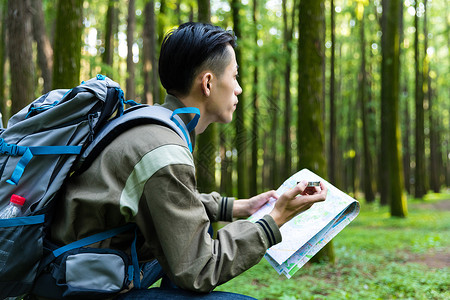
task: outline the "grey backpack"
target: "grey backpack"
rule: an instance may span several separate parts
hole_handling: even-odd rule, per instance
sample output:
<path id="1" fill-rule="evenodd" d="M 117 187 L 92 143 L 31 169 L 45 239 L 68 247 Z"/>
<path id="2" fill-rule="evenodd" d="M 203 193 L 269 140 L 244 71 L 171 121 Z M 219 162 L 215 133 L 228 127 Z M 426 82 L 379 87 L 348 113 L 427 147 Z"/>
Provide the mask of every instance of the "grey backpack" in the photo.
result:
<path id="1" fill-rule="evenodd" d="M 123 92 L 117 83 L 102 75 L 98 76 L 70 90 L 54 90 L 38 98 L 11 118 L 6 129 L 0 129 L 0 211 L 6 207 L 13 194 L 26 198 L 20 216 L 10 219 L 0 219 L 0 298 L 22 295 L 30 291 L 39 272 L 49 263 L 71 251 L 75 251 L 94 242 L 108 238 L 126 230 L 134 228 L 132 224 L 105 232 L 100 232 L 93 236 L 45 253 L 44 246 L 46 230 L 51 223 L 54 205 L 59 191 L 67 178 L 74 172 L 83 172 L 106 145 L 121 133 L 134 126 L 147 123 L 157 123 L 171 128 L 191 147 L 189 133 L 195 126 L 198 119 L 198 110 L 194 108 L 184 108 L 173 112 L 160 106 L 135 105 L 124 111 L 124 103 Z M 124 281 L 105 291 L 99 288 L 98 294 L 113 294 L 118 292 L 135 278 L 134 285 L 139 285 L 137 257 L 131 257 L 130 261 L 125 257 L 123 262 L 124 274 L 123 278 L 114 280 Z M 84 291 L 82 287 L 66 283 L 62 285 L 68 295 L 96 295 L 90 290 Z M 197 116 L 187 127 L 179 117 L 179 113 L 195 113 Z M 107 287 L 112 284 L 103 282 Z"/>

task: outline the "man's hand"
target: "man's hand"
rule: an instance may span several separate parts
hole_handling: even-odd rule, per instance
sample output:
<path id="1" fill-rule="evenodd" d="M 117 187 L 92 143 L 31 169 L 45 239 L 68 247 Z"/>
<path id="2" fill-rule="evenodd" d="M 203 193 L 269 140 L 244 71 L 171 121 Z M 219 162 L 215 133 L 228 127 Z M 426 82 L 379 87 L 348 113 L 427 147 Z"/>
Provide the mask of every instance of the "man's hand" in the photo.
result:
<path id="1" fill-rule="evenodd" d="M 241 218 L 245 218 L 250 216 L 268 202 L 271 197 L 277 199 L 278 197 L 274 190 L 272 190 L 267 192 L 260 194 L 249 199 L 242 199 L 234 201 L 233 210 L 233 217 Z"/>
<path id="2" fill-rule="evenodd" d="M 310 208 L 314 203 L 324 201 L 327 195 L 327 189 L 321 181 L 319 190 L 318 186 L 314 193 L 310 194 L 303 194 L 307 186 L 307 181 L 302 181 L 290 190 L 281 195 L 275 204 L 274 208 L 270 214 L 278 226 L 280 227 L 298 214 Z"/>

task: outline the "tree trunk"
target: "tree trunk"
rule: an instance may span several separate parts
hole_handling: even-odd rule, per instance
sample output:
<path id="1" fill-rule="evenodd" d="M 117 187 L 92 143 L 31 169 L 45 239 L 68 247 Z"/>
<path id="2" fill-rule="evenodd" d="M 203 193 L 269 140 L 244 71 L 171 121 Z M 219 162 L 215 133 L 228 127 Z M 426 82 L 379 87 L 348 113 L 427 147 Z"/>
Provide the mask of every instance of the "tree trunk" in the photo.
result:
<path id="1" fill-rule="evenodd" d="M 416 112 L 415 123 L 416 124 L 415 133 L 415 198 L 422 198 L 425 194 L 425 176 L 426 172 L 425 163 L 425 145 L 424 122 L 424 101 L 422 77 L 422 73 L 420 70 L 421 63 L 420 65 L 419 38 L 419 18 L 417 12 L 419 6 L 416 0 L 415 5 L 416 12 L 415 17 L 415 43 L 414 47 L 415 55 L 415 104 Z"/>
<path id="2" fill-rule="evenodd" d="M 244 110 L 246 107 L 245 102 L 246 104 L 245 90 L 244 93 L 240 96 L 238 105 L 235 112 L 236 139 L 237 159 L 238 183 L 238 198 L 249 198 L 248 185 L 247 153 L 247 131 L 244 120 Z M 241 5 L 239 0 L 231 0 L 232 17 L 234 26 L 234 31 L 237 38 L 240 39 L 242 35 L 241 22 L 239 14 Z M 239 46 L 235 49 L 236 53 L 236 57 L 238 65 L 241 65 L 242 60 L 241 47 Z M 244 68 L 239 69 L 240 78 L 244 78 Z"/>
<path id="3" fill-rule="evenodd" d="M 267 133 L 271 138 L 271 149 L 270 153 L 271 159 L 271 168 L 269 172 L 271 176 L 271 180 L 269 185 L 264 187 L 264 191 L 267 188 L 271 189 L 276 188 L 288 177 L 281 177 L 282 173 L 280 172 L 278 151 L 277 150 L 279 142 L 278 135 L 279 122 L 279 118 L 283 112 L 280 107 L 277 101 L 280 97 L 280 92 L 279 81 L 278 76 L 269 76 L 270 83 L 266 85 L 271 87 L 269 90 L 271 94 L 270 101 L 270 113 L 272 121 L 271 124 L 271 129 L 274 130 Z M 278 60 L 273 63 L 278 64 Z"/>
<path id="4" fill-rule="evenodd" d="M 33 12 L 33 35 L 37 45 L 37 57 L 38 63 L 44 83 L 44 93 L 50 91 L 52 87 L 53 56 L 53 50 L 49 39 L 46 30 L 45 26 L 44 13 L 42 5 L 42 0 L 32 0 Z"/>
<path id="5" fill-rule="evenodd" d="M 156 30 L 154 6 L 154 1 L 151 0 L 145 3 L 145 19 L 143 31 L 143 65 L 144 87 L 144 94 L 142 103 L 151 104 L 158 102 L 159 96 L 159 85 L 156 54 Z"/>
<path id="6" fill-rule="evenodd" d="M 259 132 L 259 124 L 258 120 L 259 116 L 258 99 L 258 54 L 259 50 L 257 44 L 258 39 L 257 18 L 257 0 L 253 0 L 253 9 L 252 16 L 253 14 L 254 43 L 255 47 L 254 49 L 253 60 L 255 61 L 255 65 L 253 75 L 252 98 L 253 113 L 252 120 L 252 126 L 250 144 L 251 142 L 251 157 L 250 180 L 250 195 L 256 195 L 258 191 L 258 154 Z"/>
<path id="7" fill-rule="evenodd" d="M 322 75 L 323 69 L 322 65 L 325 59 L 323 35 L 324 29 L 324 0 L 314 1 L 301 0 L 299 7 L 299 20 L 298 61 L 299 65 L 298 70 L 299 75 L 298 84 L 298 117 L 297 136 L 299 163 L 299 169 L 306 168 L 322 177 L 326 177 L 326 168 L 324 148 L 324 123 L 322 117 L 323 107 L 323 86 Z M 335 261 L 332 243 L 328 243 L 314 258 L 314 261 L 323 260 Z"/>
<path id="8" fill-rule="evenodd" d="M 336 169 L 336 157 L 337 141 L 336 118 L 335 95 L 335 32 L 335 13 L 334 0 L 331 0 L 330 17 L 331 44 L 330 72 L 330 79 L 329 102 L 329 114 L 330 118 L 329 129 L 329 138 L 328 175 L 330 181 L 334 184 L 336 183 L 337 172 Z"/>
<path id="9" fill-rule="evenodd" d="M 157 37 L 158 44 L 156 45 L 162 45 L 162 42 L 166 32 L 166 27 L 168 16 L 166 13 L 167 7 L 166 0 L 160 0 L 159 2 L 160 4 L 159 13 L 157 16 L 157 25 L 156 23 L 158 36 Z M 159 103 L 161 104 L 164 102 L 165 98 L 165 91 L 162 86 L 163 85 L 158 85 L 159 90 L 158 94 L 158 98 L 154 99 L 155 103 Z M 160 49 L 157 46 L 157 53 L 159 54 Z"/>
<path id="10" fill-rule="evenodd" d="M 203 133 L 198 136 L 197 141 L 197 162 L 196 166 L 197 172 L 197 185 L 200 192 L 209 192 L 216 190 L 215 173 L 215 163 L 216 151 L 218 143 L 217 138 L 217 128 L 216 124 L 212 123 L 208 127 Z M 198 1 L 199 13 L 199 22 L 206 23 L 210 23 L 210 1 L 207 0 Z M 200 19 L 201 16 L 204 19 Z"/>
<path id="11" fill-rule="evenodd" d="M 405 126 L 403 138 L 403 164 L 404 168 L 405 188 L 408 193 L 411 194 L 411 183 L 410 185 L 411 171 L 410 164 L 411 158 L 410 143 L 411 127 L 410 123 L 411 123 L 409 107 L 409 96 L 405 96 L 404 101 L 403 116 L 404 114 L 403 122 Z M 403 95 L 404 94 L 408 95 L 408 79 L 407 73 L 409 72 L 404 72 L 405 76 L 403 91 Z"/>
<path id="12" fill-rule="evenodd" d="M 363 185 L 365 198 L 367 202 L 374 202 L 375 198 L 372 184 L 373 180 L 372 175 L 372 156 L 370 152 L 369 137 L 368 127 L 369 125 L 368 115 L 366 106 L 367 98 L 367 83 L 366 60 L 366 55 L 365 51 L 366 47 L 365 34 L 365 26 L 364 7 L 362 3 L 358 3 L 358 5 L 362 5 L 363 12 L 360 18 L 360 31 L 361 59 L 360 74 L 359 72 L 358 96 L 361 110 L 362 126 L 363 148 Z"/>
<path id="13" fill-rule="evenodd" d="M 291 24 L 289 26 L 288 21 L 287 0 L 282 0 L 283 28 L 283 46 L 286 53 L 285 58 L 286 56 L 284 75 L 284 97 L 285 101 L 283 134 L 284 158 L 282 172 L 282 178 L 289 178 L 292 174 L 292 150 L 291 139 L 292 105 L 290 87 L 291 89 L 291 82 L 290 78 L 291 76 L 292 54 L 292 39 L 296 8 L 297 7 L 296 0 L 293 1 Z"/>
<path id="14" fill-rule="evenodd" d="M 423 79 L 425 90 L 426 97 L 428 104 L 429 130 L 430 152 L 430 159 L 429 170 L 430 174 L 429 179 L 429 185 L 432 190 L 436 193 L 440 192 L 441 182 L 441 170 L 438 165 L 439 161 L 438 140 L 439 140 L 438 133 L 438 128 L 436 120 L 439 114 L 434 114 L 433 109 L 433 104 L 434 100 L 432 97 L 431 81 L 430 72 L 430 59 L 427 53 L 428 45 L 428 37 L 427 16 L 430 14 L 427 10 L 427 4 L 428 0 L 424 0 L 424 23 L 423 27 L 424 35 L 424 56 L 423 75 Z"/>
<path id="15" fill-rule="evenodd" d="M 53 89 L 62 88 L 70 88 L 80 84 L 80 71 L 81 49 L 82 41 L 81 37 L 82 33 L 82 22 L 83 0 L 59 0 L 58 5 L 56 29 L 54 47 L 54 54 Z"/>
<path id="16" fill-rule="evenodd" d="M 135 0 L 129 0 L 128 11 L 128 15 L 127 38 L 127 50 L 128 48 L 127 57 L 127 72 L 128 74 L 126 82 L 126 99 L 135 99 L 135 65 L 133 59 L 133 50 L 132 52 L 134 41 L 134 35 L 136 24 Z"/>
<path id="17" fill-rule="evenodd" d="M 13 37 L 8 40 L 9 51 L 11 79 L 11 99 L 12 103 L 11 110 L 11 115 L 16 113 L 25 106 L 34 100 L 34 70 L 32 40 L 32 25 L 31 2 L 30 0 L 17 1 L 13 0 L 8 0 L 8 25 L 9 37 Z"/>
<path id="18" fill-rule="evenodd" d="M 233 162 L 232 149 L 229 142 L 229 134 L 227 134 L 226 130 L 230 125 L 220 126 L 220 142 L 221 166 L 220 189 L 220 193 L 226 195 L 233 195 L 233 183 L 232 176 Z"/>
<path id="19" fill-rule="evenodd" d="M 387 173 L 386 185 L 379 187 L 386 191 L 387 201 L 390 205 L 391 215 L 399 217 L 406 217 L 407 211 L 406 195 L 403 191 L 404 187 L 404 183 L 401 156 L 401 141 L 399 125 L 399 48 L 399 27 L 398 18 L 401 7 L 400 0 L 390 0 L 383 14 L 387 23 L 383 35 L 386 39 L 382 51 L 382 57 L 381 114 L 386 117 L 381 122 L 382 143 L 387 151 L 382 153 Z"/>
<path id="20" fill-rule="evenodd" d="M 0 126 L 6 128 L 9 117 L 9 107 L 7 104 L 7 99 L 5 87 L 6 75 L 6 62 L 8 55 L 7 29 L 8 15 L 8 5 L 7 0 L 0 1 L 1 8 L 1 12 L 0 14 L 1 18 L 1 22 L 0 49 L 0 122 Z"/>
<path id="21" fill-rule="evenodd" d="M 378 170 L 378 180 L 379 178 L 378 186 L 379 186 L 378 190 L 380 194 L 380 205 L 388 205 L 388 191 L 385 187 L 389 185 L 388 168 L 388 163 L 386 159 L 384 154 L 388 152 L 387 145 L 385 135 L 385 131 L 388 126 L 388 115 L 383 114 L 383 99 L 385 98 L 382 93 L 381 106 L 381 129 L 380 133 L 381 137 L 380 144 L 380 148 L 378 154 L 378 161 L 379 165 Z M 381 30 L 383 33 L 387 31 L 387 11 L 391 0 L 382 0 L 382 11 L 386 13 L 382 13 L 381 18 Z M 381 46 L 382 50 L 386 48 L 386 43 L 387 34 L 382 34 L 381 39 Z M 385 68 L 381 68 L 381 77 L 382 79 L 390 75 L 385 73 L 388 70 Z M 386 105 L 390 105 L 387 102 Z M 388 107 L 384 108 L 388 110 Z M 383 86 L 382 91 L 383 93 Z"/>
<path id="22" fill-rule="evenodd" d="M 117 9 L 116 5 L 118 0 L 109 0 L 107 13 L 105 25 L 105 43 L 104 52 L 102 58 L 103 65 L 102 68 L 102 73 L 110 77 L 113 77 L 113 68 L 114 46 L 114 32 Z"/>
<path id="23" fill-rule="evenodd" d="M 210 23 L 211 16 L 210 1 L 211 0 L 197 0 L 198 4 L 198 18 L 199 22 L 208 23 Z"/>

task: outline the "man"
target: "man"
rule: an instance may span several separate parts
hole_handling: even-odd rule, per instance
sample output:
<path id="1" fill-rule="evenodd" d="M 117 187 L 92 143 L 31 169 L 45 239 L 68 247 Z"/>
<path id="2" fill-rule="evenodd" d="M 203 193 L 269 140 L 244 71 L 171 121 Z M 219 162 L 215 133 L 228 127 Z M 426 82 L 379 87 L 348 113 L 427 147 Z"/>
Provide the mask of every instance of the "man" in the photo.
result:
<path id="1" fill-rule="evenodd" d="M 93 234 L 131 222 L 136 223 L 139 230 L 137 238 L 137 253 L 142 266 L 142 290 L 134 289 L 122 295 L 122 299 L 164 299 L 176 296 L 189 298 L 236 299 L 248 297 L 229 293 L 211 292 L 215 287 L 235 277 L 259 262 L 268 248 L 281 241 L 279 227 L 299 213 L 307 209 L 315 202 L 325 200 L 327 190 L 324 186 L 313 195 L 297 196 L 302 193 L 307 185 L 303 182 L 287 193 L 280 196 L 273 211 L 255 223 L 243 220 L 233 222 L 218 231 L 216 240 L 208 233 L 211 222 L 247 217 L 266 203 L 272 197 L 278 198 L 273 190 L 248 199 L 239 200 L 223 197 L 216 193 L 200 194 L 196 191 L 195 168 L 192 155 L 188 147 L 178 135 L 169 128 L 156 124 L 136 126 L 118 137 L 107 147 L 84 173 L 71 179 L 67 184 L 63 204 L 52 226 L 52 239 L 59 244 L 66 244 Z M 238 70 L 234 49 L 236 40 L 232 33 L 208 24 L 187 23 L 168 33 L 162 44 L 159 63 L 160 79 L 168 94 L 163 106 L 172 110 L 185 107 L 196 107 L 201 113 L 196 128 L 191 133 L 191 140 L 195 142 L 195 134 L 200 134 L 213 122 L 227 123 L 231 121 L 242 90 L 237 80 Z M 128 252 L 135 235 L 130 232 L 96 244 L 92 247 L 118 249 Z M 162 288 L 145 289 L 162 276 L 164 277 Z M 191 120 L 192 114 L 185 114 L 180 116 L 187 125 Z"/>

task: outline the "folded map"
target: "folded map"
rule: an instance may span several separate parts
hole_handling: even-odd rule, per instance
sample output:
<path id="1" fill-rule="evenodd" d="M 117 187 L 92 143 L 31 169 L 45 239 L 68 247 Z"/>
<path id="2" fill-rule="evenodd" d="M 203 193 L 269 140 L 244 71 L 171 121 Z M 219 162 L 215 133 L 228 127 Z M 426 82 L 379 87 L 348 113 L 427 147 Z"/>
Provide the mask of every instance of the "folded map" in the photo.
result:
<path id="1" fill-rule="evenodd" d="M 316 203 L 309 209 L 301 213 L 283 225 L 280 229 L 282 237 L 282 242 L 275 245 L 268 249 L 265 255 L 267 260 L 279 274 L 284 274 L 288 279 L 296 272 L 311 258 L 354 219 L 358 215 L 360 208 L 359 202 L 341 191 L 317 175 L 307 169 L 303 169 L 293 175 L 280 186 L 276 192 L 280 195 L 292 188 L 299 182 L 303 180 L 310 181 L 322 181 L 328 189 L 328 193 L 325 201 Z M 250 221 L 255 222 L 268 213 L 273 209 L 276 200 L 272 198 L 266 205 L 249 217 Z"/>

